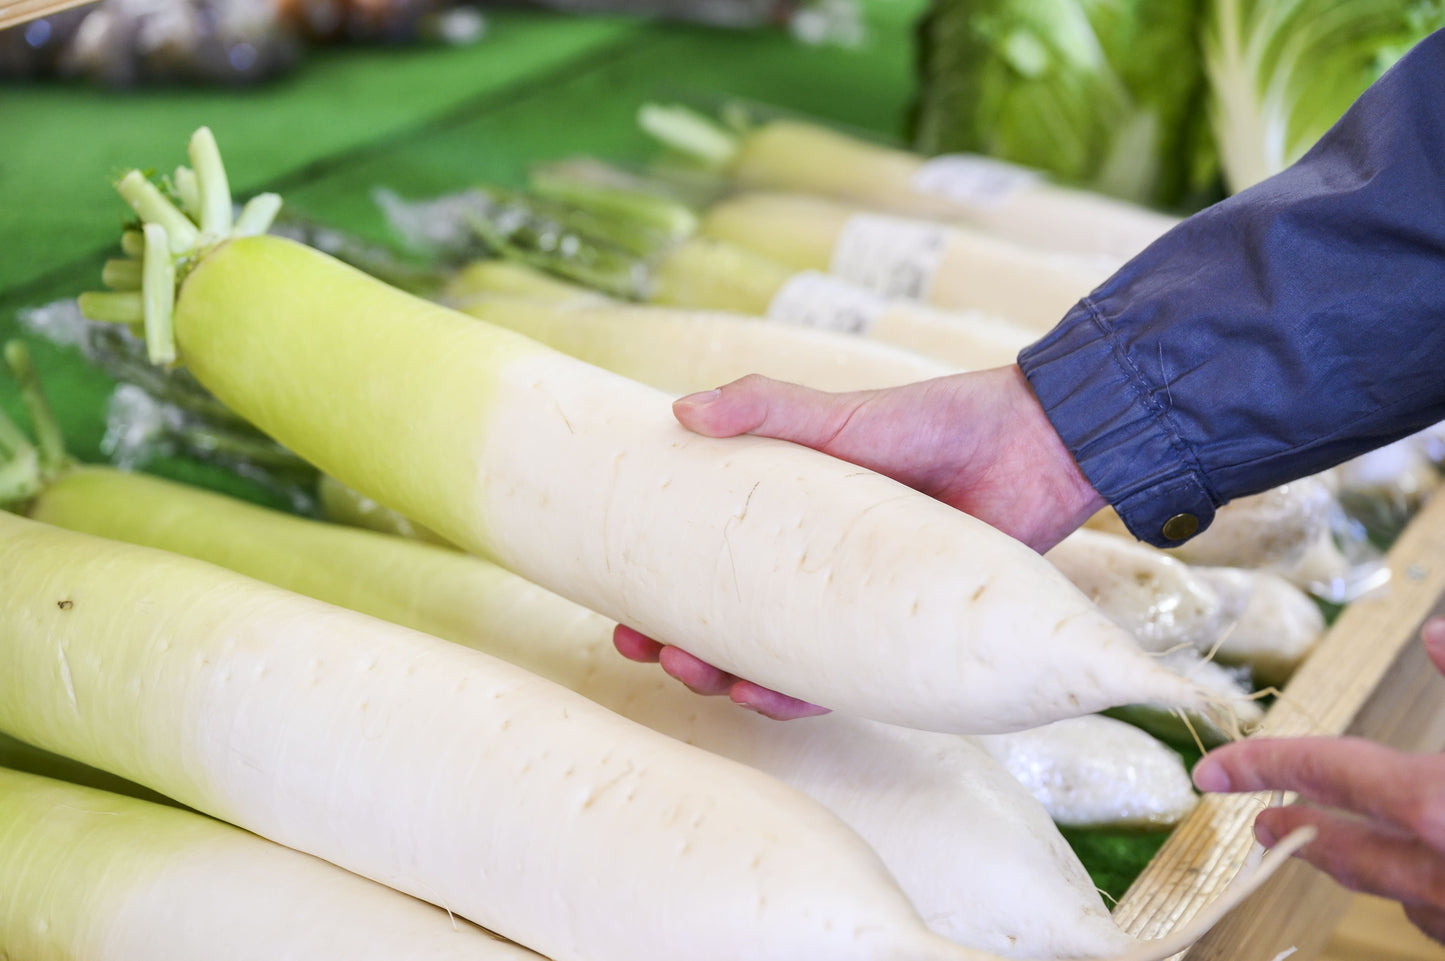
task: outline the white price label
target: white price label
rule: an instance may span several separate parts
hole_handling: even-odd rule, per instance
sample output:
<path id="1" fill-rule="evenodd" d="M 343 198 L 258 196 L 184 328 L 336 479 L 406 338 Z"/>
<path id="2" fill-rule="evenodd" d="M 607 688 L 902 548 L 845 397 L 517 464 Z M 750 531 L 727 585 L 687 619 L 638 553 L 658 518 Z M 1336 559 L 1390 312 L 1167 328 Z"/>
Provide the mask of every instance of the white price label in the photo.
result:
<path id="1" fill-rule="evenodd" d="M 969 155 L 944 155 L 926 161 L 913 176 L 911 184 L 914 191 L 980 207 L 994 207 L 1002 204 L 1014 193 L 1035 183 L 1040 179 L 1039 174 L 1004 161 Z"/>
<path id="2" fill-rule="evenodd" d="M 780 323 L 864 335 L 871 329 L 888 305 L 883 298 L 848 282 L 818 272 L 808 271 L 799 274 L 787 281 L 770 302 L 767 313 L 768 319 Z"/>
<path id="3" fill-rule="evenodd" d="M 948 239 L 947 227 L 919 221 L 873 214 L 857 214 L 848 219 L 835 245 L 829 269 L 834 275 L 885 296 L 927 301 Z"/>

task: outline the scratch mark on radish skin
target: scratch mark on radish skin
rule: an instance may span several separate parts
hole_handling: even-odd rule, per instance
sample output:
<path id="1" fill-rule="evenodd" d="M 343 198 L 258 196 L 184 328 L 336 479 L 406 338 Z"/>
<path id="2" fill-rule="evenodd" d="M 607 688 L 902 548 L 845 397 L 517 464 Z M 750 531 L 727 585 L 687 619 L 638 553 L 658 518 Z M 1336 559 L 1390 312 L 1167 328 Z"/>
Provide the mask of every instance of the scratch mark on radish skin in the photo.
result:
<path id="1" fill-rule="evenodd" d="M 836 554 L 840 545 L 846 542 L 867 515 L 878 508 L 896 501 L 909 499 L 908 497 L 894 496 L 871 504 L 850 521 L 848 525 L 835 541 L 832 554 Z M 799 563 L 799 572 L 805 574 L 816 574 L 830 567 L 827 562 L 817 568 L 808 569 L 807 551 L 802 558 Z M 871 574 L 865 576 L 865 585 L 871 578 Z"/>
<path id="2" fill-rule="evenodd" d="M 616 498 L 621 461 L 627 452 L 623 451 L 616 454 L 613 463 L 612 477 L 610 483 L 609 493 L 606 499 L 602 521 L 602 553 L 605 569 L 610 575 L 613 571 L 612 562 L 611 531 L 611 518 L 613 505 Z"/>
<path id="3" fill-rule="evenodd" d="M 739 513 L 730 519 L 725 525 L 723 533 L 724 544 L 729 561 L 735 594 L 740 601 L 742 600 L 739 578 L 734 554 L 730 539 L 730 533 L 735 523 L 740 523 L 746 518 L 752 498 L 761 483 L 759 480 L 751 488 Z"/>
<path id="4" fill-rule="evenodd" d="M 740 522 L 746 518 L 750 505 L 752 499 L 756 491 L 761 484 L 761 481 L 757 481 L 750 490 L 746 498 L 743 506 L 741 512 L 737 515 L 736 520 Z"/>
<path id="5" fill-rule="evenodd" d="M 59 650 L 61 676 L 70 705 L 74 709 L 78 709 L 78 701 L 73 681 L 72 673 L 66 650 L 62 646 Z"/>
<path id="6" fill-rule="evenodd" d="M 554 398 L 553 400 L 554 406 L 570 434 L 576 434 L 575 429 L 565 412 L 560 403 Z"/>
<path id="7" fill-rule="evenodd" d="M 635 773 L 635 766 L 629 761 L 624 769 L 612 778 L 602 784 L 595 787 L 588 793 L 581 806 L 582 811 L 592 807 L 605 793 Z"/>

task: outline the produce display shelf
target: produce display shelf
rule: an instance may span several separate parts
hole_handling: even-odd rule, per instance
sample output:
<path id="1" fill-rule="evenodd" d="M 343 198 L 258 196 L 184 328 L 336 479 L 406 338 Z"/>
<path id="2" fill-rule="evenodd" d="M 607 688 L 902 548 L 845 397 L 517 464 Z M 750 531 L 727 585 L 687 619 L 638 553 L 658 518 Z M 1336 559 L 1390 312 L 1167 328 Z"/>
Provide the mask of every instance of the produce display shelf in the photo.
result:
<path id="1" fill-rule="evenodd" d="M 1445 680 L 1433 669 L 1419 641 L 1419 628 L 1428 617 L 1445 611 L 1445 497 L 1436 496 L 1416 516 L 1387 554 L 1391 577 L 1382 591 L 1347 607 L 1268 711 L 1255 736 L 1308 736 L 1359 735 L 1406 750 L 1438 750 L 1445 741 Z M 1230 881 L 1253 843 L 1252 819 L 1267 799 L 1256 795 L 1208 796 L 1174 832 L 1117 905 L 1113 916 L 1130 932 L 1143 937 L 1158 937 L 1183 925 Z M 1349 900 L 1349 892 L 1302 862 L 1289 865 L 1180 958 L 1186 961 L 1268 961 L 1294 947 L 1293 961 L 1306 961 L 1318 957 Z"/>

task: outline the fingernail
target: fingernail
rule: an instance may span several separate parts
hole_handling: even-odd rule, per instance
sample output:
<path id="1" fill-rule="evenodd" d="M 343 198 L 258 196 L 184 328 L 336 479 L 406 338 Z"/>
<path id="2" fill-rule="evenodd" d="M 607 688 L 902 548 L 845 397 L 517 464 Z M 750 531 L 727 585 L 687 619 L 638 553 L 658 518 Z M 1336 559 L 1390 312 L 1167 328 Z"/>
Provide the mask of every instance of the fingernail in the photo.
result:
<path id="1" fill-rule="evenodd" d="M 692 407 L 704 406 L 716 400 L 720 395 L 720 388 L 707 391 L 694 393 L 678 399 L 674 405 L 684 405 Z"/>
<path id="2" fill-rule="evenodd" d="M 1274 832 L 1267 826 L 1261 823 L 1256 822 L 1254 829 L 1255 836 L 1259 843 L 1268 848 L 1272 848 L 1275 844 L 1277 840 Z"/>
<path id="3" fill-rule="evenodd" d="M 1207 793 L 1225 793 L 1231 790 L 1230 779 L 1223 766 L 1209 757 L 1204 757 L 1193 769 L 1193 782 L 1200 791 Z"/>

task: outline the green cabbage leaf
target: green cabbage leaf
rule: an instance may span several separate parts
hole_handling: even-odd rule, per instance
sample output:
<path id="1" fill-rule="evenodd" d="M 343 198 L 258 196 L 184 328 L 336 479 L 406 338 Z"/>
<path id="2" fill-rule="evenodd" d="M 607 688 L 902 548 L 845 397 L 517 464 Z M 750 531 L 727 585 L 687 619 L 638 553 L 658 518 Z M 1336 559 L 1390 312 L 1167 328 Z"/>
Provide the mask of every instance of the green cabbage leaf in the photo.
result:
<path id="1" fill-rule="evenodd" d="M 1427 34 L 1445 27 L 1445 0 L 1211 0 L 1201 42 L 1210 89 L 1209 113 L 1227 185 L 1234 193 L 1280 171 L 1305 154 L 1371 83 Z"/>

